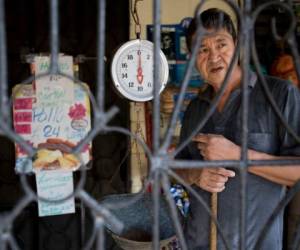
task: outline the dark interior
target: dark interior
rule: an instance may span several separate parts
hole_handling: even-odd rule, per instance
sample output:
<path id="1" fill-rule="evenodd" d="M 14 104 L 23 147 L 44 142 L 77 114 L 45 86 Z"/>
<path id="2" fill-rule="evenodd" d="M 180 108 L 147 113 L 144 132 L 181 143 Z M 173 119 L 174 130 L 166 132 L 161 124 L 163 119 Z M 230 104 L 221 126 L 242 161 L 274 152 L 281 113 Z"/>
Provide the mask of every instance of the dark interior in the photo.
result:
<path id="1" fill-rule="evenodd" d="M 49 12 L 49 1 L 43 0 L 10 0 L 5 2 L 7 45 L 8 77 L 9 91 L 15 85 L 26 80 L 30 76 L 29 65 L 26 61 L 26 56 L 30 54 L 49 53 L 50 49 L 49 38 L 50 29 Z M 37 213 L 36 203 L 32 203 L 21 212 L 14 224 L 15 237 L 21 249 L 82 249 L 87 239 L 91 234 L 92 224 L 89 216 L 85 216 L 86 220 L 82 224 L 82 208 L 77 200 L 76 205 L 76 214 L 38 218 Z M 60 42 L 60 52 L 70 55 L 77 59 L 80 54 L 82 59 L 79 65 L 79 79 L 88 84 L 94 94 L 96 87 L 97 61 L 97 20 L 98 0 L 83 1 L 79 0 L 65 0 L 59 1 Z M 93 141 L 93 155 L 92 168 L 87 173 L 85 188 L 94 198 L 98 199 L 108 194 L 125 193 L 128 187 L 128 174 L 127 167 L 129 141 L 126 136 L 114 133 L 97 134 Z M 105 103 L 107 108 L 116 105 L 119 109 L 119 113 L 110 121 L 111 125 L 128 128 L 129 118 L 129 102 L 117 96 L 111 87 L 109 74 L 110 60 L 116 48 L 129 39 L 129 1 L 119 0 L 107 1 L 106 22 L 106 55 L 107 59 L 106 68 L 106 95 Z M 0 211 L 11 211 L 24 194 L 19 176 L 14 173 L 15 158 L 14 144 L 8 137 L 0 136 Z M 35 185 L 33 176 L 26 177 L 34 190 Z M 81 230 L 85 230 L 86 239 L 81 239 Z M 75 180 L 79 179 L 80 173 L 74 173 Z M 109 249 L 111 242 L 107 240 L 107 245 Z"/>

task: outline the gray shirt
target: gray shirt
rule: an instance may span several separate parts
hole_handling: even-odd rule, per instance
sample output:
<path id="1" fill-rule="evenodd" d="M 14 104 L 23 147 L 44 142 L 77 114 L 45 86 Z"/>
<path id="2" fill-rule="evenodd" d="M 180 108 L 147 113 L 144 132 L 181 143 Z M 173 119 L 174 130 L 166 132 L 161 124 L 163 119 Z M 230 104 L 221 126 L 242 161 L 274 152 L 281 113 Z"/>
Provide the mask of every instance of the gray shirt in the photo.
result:
<path id="1" fill-rule="evenodd" d="M 279 121 L 263 91 L 262 84 L 258 82 L 255 74 L 251 71 L 251 79 L 248 85 L 249 91 L 249 100 L 248 147 L 254 150 L 276 155 L 300 156 L 300 146 L 288 133 L 283 125 Z M 256 175 L 248 173 L 247 178 L 247 198 L 246 203 L 247 207 L 246 222 L 246 249 L 253 249 L 263 226 L 285 193 L 284 187 Z M 218 194 L 218 220 L 229 243 L 230 250 L 239 249 L 239 242 L 240 190 L 240 174 L 236 170 L 236 176 L 227 182 L 225 190 Z M 241 117 L 242 113 L 241 100 L 241 89 L 236 89 L 231 94 L 222 112 L 215 111 L 204 127 L 198 132 L 220 134 L 235 143 L 241 145 L 242 126 Z M 300 99 L 299 90 L 286 81 L 276 78 L 265 76 L 268 86 L 280 110 L 291 127 L 300 135 Z M 210 219 L 206 211 L 198 200 L 191 194 L 190 199 L 190 212 L 185 224 L 185 232 L 188 249 L 209 249 L 209 237 Z M 185 113 L 180 139 L 181 142 L 195 129 L 205 114 L 210 105 L 213 91 L 210 85 L 202 94 L 191 102 Z M 275 220 L 268 232 L 264 237 L 262 250 L 282 250 L 283 213 L 281 213 Z M 202 158 L 193 141 L 179 153 L 177 159 L 198 159 Z M 211 194 L 196 186 L 192 186 L 209 206 Z M 218 250 L 226 248 L 218 235 Z"/>

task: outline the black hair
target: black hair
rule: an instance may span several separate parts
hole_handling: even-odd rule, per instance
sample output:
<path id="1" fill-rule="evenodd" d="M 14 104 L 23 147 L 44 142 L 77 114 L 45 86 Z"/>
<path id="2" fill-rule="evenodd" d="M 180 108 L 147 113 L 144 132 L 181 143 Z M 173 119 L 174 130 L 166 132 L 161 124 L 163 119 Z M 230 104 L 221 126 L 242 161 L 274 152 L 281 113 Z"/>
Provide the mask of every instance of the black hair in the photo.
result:
<path id="1" fill-rule="evenodd" d="M 203 28 L 216 30 L 222 28 L 220 29 L 225 29 L 232 37 L 235 42 L 237 38 L 237 34 L 235 28 L 231 19 L 229 15 L 223 11 L 219 9 L 215 8 L 211 8 L 207 10 L 206 10 L 200 14 L 200 18 Z M 187 47 L 190 52 L 191 52 L 193 39 L 193 35 L 194 35 L 197 29 L 197 22 L 196 18 L 193 18 L 186 32 L 186 37 Z"/>

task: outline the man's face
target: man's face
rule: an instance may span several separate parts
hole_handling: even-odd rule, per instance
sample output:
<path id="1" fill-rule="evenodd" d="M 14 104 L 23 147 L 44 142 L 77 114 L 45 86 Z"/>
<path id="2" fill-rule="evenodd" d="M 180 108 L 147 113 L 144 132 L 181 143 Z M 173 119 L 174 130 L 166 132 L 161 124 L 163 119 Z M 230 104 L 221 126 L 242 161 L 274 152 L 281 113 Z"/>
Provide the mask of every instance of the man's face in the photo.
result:
<path id="1" fill-rule="evenodd" d="M 235 47 L 235 43 L 231 35 L 225 29 L 221 29 L 216 31 L 210 35 L 204 37 L 201 42 L 196 60 L 196 66 L 199 71 L 201 75 L 209 84 L 220 87 L 224 79 L 234 53 Z"/>

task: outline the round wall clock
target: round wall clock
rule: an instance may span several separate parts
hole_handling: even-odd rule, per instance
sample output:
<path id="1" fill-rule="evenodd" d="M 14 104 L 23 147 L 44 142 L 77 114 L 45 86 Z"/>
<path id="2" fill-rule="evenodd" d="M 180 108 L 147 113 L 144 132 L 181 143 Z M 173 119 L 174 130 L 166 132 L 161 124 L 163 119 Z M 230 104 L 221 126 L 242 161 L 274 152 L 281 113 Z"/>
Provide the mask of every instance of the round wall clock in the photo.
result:
<path id="1" fill-rule="evenodd" d="M 154 68 L 153 63 L 153 43 L 149 41 L 145 40 L 136 39 L 123 44 L 117 51 L 114 56 L 111 66 L 111 71 L 113 82 L 117 91 L 123 96 L 133 101 L 142 102 L 153 99 L 153 88 L 154 84 L 153 77 L 153 72 Z M 166 58 L 161 49 L 159 54 L 158 79 L 160 85 L 159 94 L 164 89 L 167 83 L 169 72 L 168 63 Z"/>

